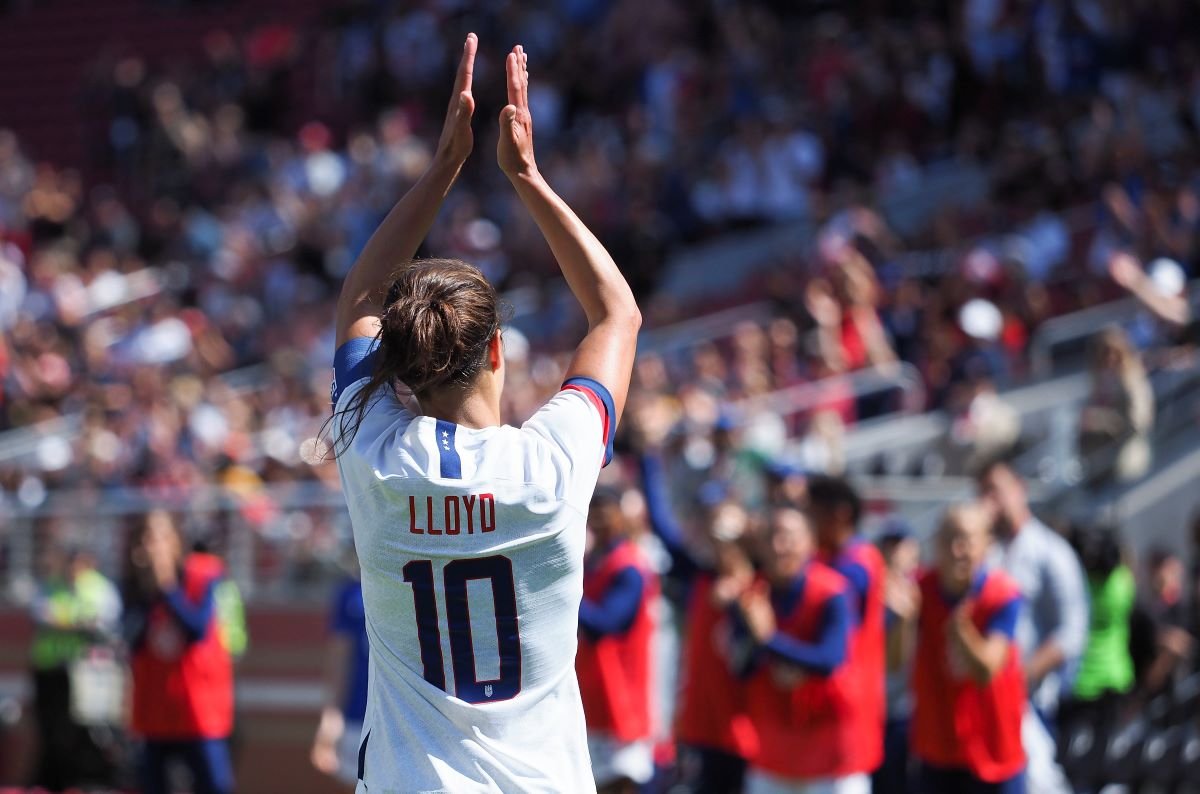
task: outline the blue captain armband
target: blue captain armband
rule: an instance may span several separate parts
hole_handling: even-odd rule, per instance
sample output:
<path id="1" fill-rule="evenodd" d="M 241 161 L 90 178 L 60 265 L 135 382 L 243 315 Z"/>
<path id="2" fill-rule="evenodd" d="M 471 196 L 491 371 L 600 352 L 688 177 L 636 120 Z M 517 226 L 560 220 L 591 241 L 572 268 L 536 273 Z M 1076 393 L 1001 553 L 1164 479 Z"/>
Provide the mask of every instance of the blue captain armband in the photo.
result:
<path id="1" fill-rule="evenodd" d="M 334 358 L 334 376 L 331 388 L 331 403 L 335 406 L 345 388 L 362 379 L 371 377 L 379 344 L 378 338 L 356 337 L 345 342 L 336 350 Z"/>

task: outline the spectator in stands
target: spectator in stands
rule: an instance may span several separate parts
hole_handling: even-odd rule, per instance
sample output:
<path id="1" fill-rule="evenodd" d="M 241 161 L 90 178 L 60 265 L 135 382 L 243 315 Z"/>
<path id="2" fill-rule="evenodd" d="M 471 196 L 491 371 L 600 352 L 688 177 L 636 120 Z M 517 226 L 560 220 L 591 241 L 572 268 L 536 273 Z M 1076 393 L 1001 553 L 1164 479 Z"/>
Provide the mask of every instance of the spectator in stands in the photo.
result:
<path id="1" fill-rule="evenodd" d="M 184 554 L 183 542 L 171 516 L 162 510 L 150 513 L 138 529 L 130 550 L 125 621 L 130 648 L 133 686 L 132 729 L 143 742 L 139 777 L 144 794 L 166 794 L 170 791 L 168 771 L 173 761 L 188 767 L 196 794 L 230 794 L 234 785 L 228 743 L 233 721 L 233 679 L 231 658 L 220 633 L 215 592 L 224 575 L 223 566 L 211 555 Z"/>
<path id="2" fill-rule="evenodd" d="M 1179 263 L 1162 257 L 1151 263 L 1149 273 L 1145 270 L 1137 257 L 1127 251 L 1118 251 L 1111 256 L 1108 265 L 1109 273 L 1115 282 L 1133 295 L 1150 314 L 1154 321 L 1166 327 L 1168 336 L 1186 327 L 1192 320 L 1192 312 L 1187 293 L 1187 277 Z"/>
<path id="3" fill-rule="evenodd" d="M 1055 758 L 1055 740 L 1052 726 L 1061 698 L 1071 692 L 1088 634 L 1088 604 L 1083 574 L 1078 560 L 1067 541 L 1039 521 L 1031 511 L 1022 479 L 1004 460 L 994 460 L 985 465 L 978 477 L 980 497 L 993 516 L 992 532 L 995 539 L 989 563 L 1017 581 L 1024 603 L 1017 626 L 1016 639 L 1021 655 L 1030 701 L 1022 732 L 1029 759 L 1028 774 L 1030 790 L 1052 794 L 1069 790 Z"/>
<path id="4" fill-rule="evenodd" d="M 1126 335 L 1120 328 L 1112 327 L 1102 332 L 1093 342 L 1090 356 L 1091 390 L 1082 410 L 1079 431 L 1079 452 L 1089 483 L 1098 484 L 1112 480 L 1126 482 L 1140 477 L 1149 468 L 1151 452 L 1149 438 L 1154 416 L 1154 395 L 1138 355 L 1132 348 Z"/>
<path id="5" fill-rule="evenodd" d="M 838 251 L 836 264 L 831 267 L 829 277 L 814 279 L 806 289 L 805 304 L 817 327 L 817 340 L 822 358 L 832 373 L 845 372 L 894 362 L 896 358 L 877 310 L 880 288 L 873 270 L 865 258 L 854 248 L 846 246 Z"/>
<path id="6" fill-rule="evenodd" d="M 650 781 L 654 773 L 652 671 L 654 621 L 650 611 L 658 592 L 657 576 L 631 536 L 632 522 L 625 513 L 620 489 L 599 485 L 592 500 L 587 521 L 592 543 L 585 561 L 584 585 L 579 617 L 580 633 L 576 665 L 583 701 L 593 773 L 599 791 L 609 794 L 630 794 Z"/>
<path id="7" fill-rule="evenodd" d="M 1182 560 L 1172 552 L 1160 548 L 1151 550 L 1146 567 L 1147 579 L 1140 610 L 1145 617 L 1145 624 L 1136 634 L 1133 642 L 1139 693 L 1143 698 L 1148 699 L 1171 689 L 1177 678 L 1191 669 L 1190 662 L 1198 640 L 1190 631 L 1185 582 L 1186 574 Z"/>
<path id="8" fill-rule="evenodd" d="M 886 713 L 886 651 L 884 594 L 886 570 L 878 550 L 858 533 L 862 514 L 862 502 L 857 490 L 845 479 L 818 475 L 807 482 L 809 511 L 819 547 L 819 559 L 846 578 L 848 585 L 846 595 L 851 607 L 852 620 L 846 672 L 852 682 L 850 690 L 855 737 L 848 769 L 864 775 L 872 774 L 883 762 Z"/>
<path id="9" fill-rule="evenodd" d="M 844 578 L 816 560 L 816 542 L 805 516 L 794 508 L 778 508 L 771 511 L 761 560 L 766 580 L 753 585 L 739 598 L 739 612 L 754 649 L 747 657 L 750 674 L 748 700 L 750 716 L 760 743 L 746 781 L 746 794 L 771 794 L 775 792 L 863 794 L 870 791 L 870 779 L 863 771 L 853 745 L 861 740 L 851 690 L 856 684 L 848 663 L 853 615 Z"/>
<path id="10" fill-rule="evenodd" d="M 1130 650 L 1131 620 L 1136 598 L 1136 584 L 1133 572 L 1123 562 L 1116 527 L 1076 527 L 1071 534 L 1071 542 L 1079 556 L 1086 574 L 1090 605 L 1090 622 L 1087 642 L 1071 697 L 1063 702 L 1060 721 L 1065 735 L 1070 735 L 1074 726 L 1087 725 L 1105 735 L 1118 719 L 1127 694 L 1132 690 L 1135 681 L 1133 661 Z"/>
<path id="11" fill-rule="evenodd" d="M 845 438 L 846 426 L 839 414 L 832 410 L 819 410 L 812 414 L 807 427 L 796 446 L 796 458 L 804 470 L 834 476 L 840 476 L 845 471 Z"/>
<path id="12" fill-rule="evenodd" d="M 916 630 L 916 650 L 913 666 L 914 713 L 912 723 L 912 748 L 921 765 L 919 790 L 927 794 L 1024 794 L 1026 788 L 1024 770 L 1026 759 L 1022 744 L 1022 721 L 1026 708 L 1025 687 L 1016 635 L 1021 598 L 1018 586 L 1006 573 L 986 566 L 992 517 L 987 508 L 974 504 L 950 507 L 936 535 L 934 565 L 920 576 L 919 618 L 908 617 L 909 631 Z"/>
<path id="13" fill-rule="evenodd" d="M 790 460 L 780 459 L 769 463 L 764 470 L 767 506 L 772 507 L 792 507 L 801 508 L 807 503 L 807 473 L 805 469 Z"/>
<path id="14" fill-rule="evenodd" d="M 354 575 L 348 575 L 336 588 L 330 611 L 329 628 L 330 632 L 325 659 L 325 700 L 310 755 L 311 762 L 320 771 L 335 778 L 346 792 L 354 791 L 359 776 L 358 759 L 361 729 L 367 706 L 368 666 L 368 643 L 361 582 L 357 575 L 357 560 L 353 560 Z"/>
<path id="15" fill-rule="evenodd" d="M 920 544 L 905 520 L 897 516 L 888 519 L 878 537 L 877 544 L 886 566 L 885 590 L 885 623 L 887 634 L 887 714 L 884 761 L 873 777 L 873 794 L 908 794 L 911 786 L 909 739 L 912 702 L 910 684 L 914 634 L 910 629 L 920 607 L 920 593 L 917 578 L 920 561 Z"/>
<path id="16" fill-rule="evenodd" d="M 952 418 L 941 446 L 946 474 L 962 476 L 975 472 L 987 461 L 1010 452 L 1018 442 L 1020 434 L 1020 416 L 997 392 L 995 384 L 985 372 L 967 370 L 964 380 L 951 388 L 946 407 Z"/>
<path id="17" fill-rule="evenodd" d="M 83 550 L 61 547 L 62 539 L 47 532 L 40 555 L 37 588 L 31 606 L 34 634 L 30 650 L 33 673 L 33 704 L 37 727 L 38 745 L 33 784 L 55 792 L 81 785 L 114 785 L 114 762 L 94 740 L 85 725 L 78 724 L 74 704 L 83 693 L 74 690 L 85 682 L 72 675 L 73 668 L 95 645 L 111 641 L 117 630 L 122 603 L 115 587 L 95 567 L 93 558 Z"/>

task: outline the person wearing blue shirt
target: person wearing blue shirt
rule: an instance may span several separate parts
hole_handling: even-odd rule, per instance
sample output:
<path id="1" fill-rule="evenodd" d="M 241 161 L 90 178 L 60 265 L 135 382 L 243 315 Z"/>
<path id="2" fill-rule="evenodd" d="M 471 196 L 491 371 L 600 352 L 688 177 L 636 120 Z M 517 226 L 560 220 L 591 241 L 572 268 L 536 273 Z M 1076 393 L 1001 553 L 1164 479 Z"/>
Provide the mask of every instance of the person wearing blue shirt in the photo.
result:
<path id="1" fill-rule="evenodd" d="M 367 703 L 368 661 L 368 644 L 361 581 L 356 577 L 348 577 L 337 586 L 331 606 L 329 630 L 330 635 L 325 664 L 325 702 L 310 754 L 311 761 L 317 769 L 344 784 L 346 791 L 353 791 L 357 781 L 357 757 L 361 730 Z"/>

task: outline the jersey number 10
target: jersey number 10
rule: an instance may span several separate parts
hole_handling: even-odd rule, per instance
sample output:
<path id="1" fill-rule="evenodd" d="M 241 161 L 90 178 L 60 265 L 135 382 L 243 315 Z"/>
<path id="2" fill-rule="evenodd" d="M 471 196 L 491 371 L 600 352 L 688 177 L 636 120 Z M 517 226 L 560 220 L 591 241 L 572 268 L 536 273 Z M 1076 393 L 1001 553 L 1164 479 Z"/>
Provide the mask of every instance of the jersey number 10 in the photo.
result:
<path id="1" fill-rule="evenodd" d="M 446 563 L 443 572 L 446 614 L 454 672 L 454 696 L 473 704 L 508 700 L 520 693 L 522 665 L 514 582 L 511 560 L 501 554 L 487 557 L 459 559 Z M 445 666 L 443 658 L 433 564 L 431 560 L 412 560 L 402 568 L 404 581 L 413 586 L 418 636 L 424 677 L 427 682 L 447 692 Z M 467 581 L 490 579 L 493 599 L 499 660 L 499 678 L 481 681 L 477 679 L 468 597 Z"/>

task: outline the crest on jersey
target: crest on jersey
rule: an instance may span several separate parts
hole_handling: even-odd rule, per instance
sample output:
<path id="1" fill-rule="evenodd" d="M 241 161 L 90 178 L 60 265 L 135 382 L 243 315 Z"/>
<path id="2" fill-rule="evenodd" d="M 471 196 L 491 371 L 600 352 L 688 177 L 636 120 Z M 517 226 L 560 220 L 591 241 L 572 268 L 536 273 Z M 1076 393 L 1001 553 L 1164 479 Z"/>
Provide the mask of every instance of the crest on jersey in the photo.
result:
<path id="1" fill-rule="evenodd" d="M 484 693 L 486 697 L 491 698 L 493 694 L 493 687 L 490 683 L 484 686 Z"/>

